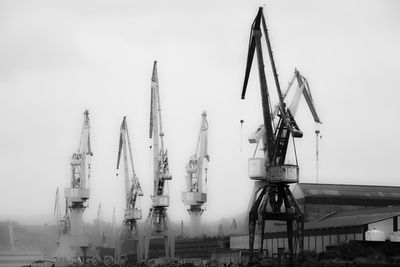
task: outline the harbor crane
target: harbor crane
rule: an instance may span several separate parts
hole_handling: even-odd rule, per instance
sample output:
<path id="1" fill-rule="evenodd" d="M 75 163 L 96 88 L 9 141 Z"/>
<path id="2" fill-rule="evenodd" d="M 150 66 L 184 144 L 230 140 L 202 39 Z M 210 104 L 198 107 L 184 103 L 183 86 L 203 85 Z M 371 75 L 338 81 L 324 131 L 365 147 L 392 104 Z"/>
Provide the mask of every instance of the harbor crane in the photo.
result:
<path id="1" fill-rule="evenodd" d="M 208 138 L 208 125 L 206 112 L 202 112 L 202 118 L 201 125 L 195 152 L 190 158 L 188 163 L 186 166 L 186 192 L 182 192 L 182 199 L 185 204 L 191 206 L 188 210 L 191 219 L 190 226 L 190 236 L 193 237 L 200 235 L 201 231 L 201 215 L 204 210 L 202 206 L 207 200 L 207 195 L 206 188 L 209 157 L 207 150 Z M 204 170 L 204 178 L 203 175 L 203 168 Z"/>
<path id="2" fill-rule="evenodd" d="M 169 173 L 168 157 L 167 150 L 164 150 L 164 143 L 163 139 L 164 135 L 162 128 L 161 112 L 158 81 L 157 66 L 157 61 L 154 61 L 151 83 L 151 97 L 150 120 L 150 126 L 149 137 L 153 139 L 153 151 L 154 185 L 154 192 L 152 196 L 152 205 L 149 211 L 149 214 L 145 222 L 144 237 L 144 259 L 147 260 L 149 256 L 149 251 L 150 239 L 155 238 L 163 237 L 165 242 L 165 251 L 166 259 L 174 258 L 175 242 L 175 238 L 172 231 L 167 213 L 167 208 L 169 205 L 169 195 L 167 186 L 168 181 L 172 179 L 172 177 Z"/>
<path id="3" fill-rule="evenodd" d="M 267 221 L 286 221 L 289 256 L 289 265 L 293 265 L 293 257 L 298 249 L 303 250 L 303 242 L 304 216 L 289 188 L 289 184 L 299 182 L 299 169 L 296 155 L 296 164 L 285 163 L 288 145 L 290 138 L 301 138 L 303 134 L 294 118 L 301 94 L 304 95 L 314 117 L 315 122 L 321 123 L 317 116 L 306 79 L 296 70 L 295 76 L 289 84 L 288 89 L 283 95 L 281 91 L 265 20 L 262 7 L 260 7 L 252 25 L 251 30 L 245 75 L 241 98 L 244 99 L 246 92 L 249 76 L 255 51 L 256 50 L 262 103 L 263 124 L 249 139 L 250 143 L 257 143 L 262 140 L 264 154 L 262 158 L 249 158 L 249 177 L 255 181 L 249 216 L 249 233 L 250 265 L 255 261 L 253 253 L 256 226 L 257 222 L 261 232 L 260 255 L 264 254 L 263 250 L 265 227 Z M 269 58 L 279 101 L 277 107 L 272 111 L 264 66 L 261 39 L 263 31 L 269 54 Z M 285 98 L 296 78 L 299 85 L 292 102 L 288 107 L 285 103 Z M 278 122 L 275 126 L 275 117 Z"/>
<path id="4" fill-rule="evenodd" d="M 91 158 L 93 155 L 90 144 L 90 126 L 89 113 L 86 109 L 84 113 L 84 118 L 79 145 L 77 149 L 73 154 L 71 160 L 71 180 L 70 187 L 65 189 L 66 203 L 65 231 L 61 237 L 59 246 L 54 253 L 54 257 L 61 261 L 66 258 L 75 257 L 75 258 L 80 257 L 86 258 L 86 251 L 89 245 L 89 237 L 83 234 L 83 214 L 88 205 L 88 201 L 90 197 L 90 191 L 89 187 L 91 163 Z"/>
<path id="5" fill-rule="evenodd" d="M 121 159 L 121 154 L 123 158 L 125 190 L 125 206 L 123 223 L 121 231 L 121 239 L 117 240 L 132 240 L 135 242 L 137 253 L 137 257 L 138 263 L 141 259 L 142 253 L 142 240 L 141 231 L 139 230 L 138 221 L 142 219 L 142 211 L 139 205 L 139 197 L 144 196 L 137 176 L 133 164 L 133 157 L 127 122 L 126 121 L 126 116 L 124 116 L 120 129 L 120 136 L 118 153 L 117 164 L 117 177 Z M 117 262 L 120 262 L 121 246 L 121 242 L 118 242 L 116 249 L 118 251 L 117 256 Z"/>
<path id="6" fill-rule="evenodd" d="M 103 212 L 101 204 L 101 201 L 98 206 L 98 210 L 96 220 L 96 235 L 100 246 L 104 245 L 106 241 L 106 238 L 105 233 L 103 230 Z"/>
<path id="7" fill-rule="evenodd" d="M 11 221 L 8 221 L 9 238 L 9 249 L 12 251 L 16 249 L 17 245 L 17 241 L 14 237 L 13 224 Z"/>
<path id="8" fill-rule="evenodd" d="M 54 208 L 54 215 L 53 213 L 54 219 L 54 224 L 57 230 L 57 238 L 61 238 L 60 237 L 62 233 L 61 214 L 60 200 L 59 191 L 59 187 L 57 187 L 56 192 Z"/>

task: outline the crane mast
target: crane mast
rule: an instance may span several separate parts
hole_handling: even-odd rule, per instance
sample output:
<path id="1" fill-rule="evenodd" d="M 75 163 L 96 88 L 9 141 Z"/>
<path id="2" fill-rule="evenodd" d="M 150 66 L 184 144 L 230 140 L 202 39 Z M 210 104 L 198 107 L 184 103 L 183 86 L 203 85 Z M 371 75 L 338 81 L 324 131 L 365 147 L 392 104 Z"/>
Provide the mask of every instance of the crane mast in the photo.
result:
<path id="1" fill-rule="evenodd" d="M 191 219 L 190 232 L 191 237 L 195 237 L 201 233 L 201 217 L 200 217 L 204 210 L 202 206 L 207 200 L 206 185 L 205 185 L 207 178 L 206 178 L 208 167 L 209 156 L 207 151 L 208 137 L 208 123 L 206 117 L 206 112 L 202 112 L 202 118 L 201 125 L 195 152 L 190 158 L 188 163 L 186 166 L 186 192 L 182 192 L 182 199 L 185 204 L 191 206 L 188 210 Z M 205 176 L 203 179 L 203 168 L 205 172 Z"/>
<path id="2" fill-rule="evenodd" d="M 77 257 L 86 257 L 86 250 L 89 245 L 89 238 L 83 232 L 83 212 L 88 206 L 88 201 L 90 197 L 90 193 L 89 184 L 90 178 L 91 158 L 93 154 L 91 150 L 90 141 L 90 126 L 89 113 L 86 109 L 84 113 L 84 118 L 79 145 L 77 149 L 73 154 L 71 160 L 71 178 L 70 187 L 65 189 L 66 203 L 66 211 L 64 232 L 60 239 L 60 244 L 53 255 L 58 259 L 62 259 L 66 257 L 71 257 L 71 252 Z"/>
<path id="3" fill-rule="evenodd" d="M 101 201 L 98 206 L 98 209 L 96 221 L 97 238 L 99 242 L 98 242 L 100 246 L 105 244 L 106 240 L 105 239 L 105 234 L 103 230 L 103 212 L 101 204 Z"/>
<path id="4" fill-rule="evenodd" d="M 142 252 L 141 231 L 139 232 L 138 221 L 142 219 L 142 211 L 138 205 L 138 197 L 143 196 L 142 190 L 137 176 L 136 175 L 133 163 L 133 158 L 131 145 L 129 135 L 128 126 L 126 120 L 126 116 L 124 116 L 120 129 L 120 136 L 118 153 L 117 164 L 117 171 L 118 171 L 121 159 L 121 153 L 123 157 L 125 190 L 125 205 L 123 225 L 121 233 L 121 240 L 133 240 L 135 243 L 137 251 L 137 260 L 140 261 Z M 119 243 L 117 249 L 119 255 L 121 253 L 121 243 Z M 117 256 L 117 260 L 120 261 L 120 255 Z M 129 156 L 129 162 L 127 161 Z"/>
<path id="5" fill-rule="evenodd" d="M 14 235 L 13 226 L 11 221 L 8 221 L 9 238 L 9 248 L 11 251 L 16 249 L 16 241 L 14 237 Z"/>
<path id="6" fill-rule="evenodd" d="M 169 196 L 166 189 L 167 181 L 172 179 L 172 177 L 169 173 L 168 158 L 167 152 L 164 148 L 161 114 L 157 68 L 157 62 L 154 61 L 151 83 L 151 97 L 150 120 L 150 126 L 149 137 L 153 139 L 153 159 L 154 191 L 152 197 L 152 205 L 145 223 L 144 250 L 144 259 L 147 261 L 149 252 L 150 239 L 159 237 L 163 237 L 165 242 L 165 251 L 166 259 L 174 258 L 174 249 L 175 243 L 173 234 L 170 228 L 169 218 L 167 216 L 167 208 L 169 205 Z"/>
<path id="7" fill-rule="evenodd" d="M 253 252 L 256 227 L 258 223 L 261 234 L 260 255 L 263 254 L 265 223 L 270 220 L 286 221 L 289 255 L 289 265 L 293 265 L 293 258 L 298 247 L 301 251 L 303 247 L 303 240 L 304 216 L 289 188 L 289 183 L 297 183 L 299 179 L 299 168 L 296 160 L 296 164 L 287 164 L 285 161 L 290 138 L 301 138 L 303 135 L 294 118 L 301 94 L 304 95 L 316 122 L 320 122 L 315 110 L 307 82 L 296 69 L 294 77 L 289 84 L 289 88 L 282 94 L 277 73 L 262 7 L 260 7 L 257 15 L 252 25 L 251 30 L 245 77 L 241 98 L 244 99 L 255 50 L 257 55 L 264 124 L 249 138 L 250 143 L 257 143 L 262 140 L 264 154 L 263 158 L 249 158 L 249 177 L 255 181 L 249 214 L 249 238 L 250 262 L 254 261 Z M 263 31 L 269 55 L 272 71 L 279 100 L 278 106 L 272 112 L 264 66 L 261 39 Z M 299 86 L 295 93 L 294 98 L 290 106 L 286 106 L 285 99 L 295 79 L 298 81 Z M 277 125 L 273 123 L 277 118 Z"/>
<path id="8" fill-rule="evenodd" d="M 63 230 L 62 227 L 61 214 L 60 199 L 59 192 L 59 188 L 57 187 L 55 199 L 54 210 L 54 225 L 56 226 L 57 232 L 57 238 L 60 238 L 61 235 Z"/>

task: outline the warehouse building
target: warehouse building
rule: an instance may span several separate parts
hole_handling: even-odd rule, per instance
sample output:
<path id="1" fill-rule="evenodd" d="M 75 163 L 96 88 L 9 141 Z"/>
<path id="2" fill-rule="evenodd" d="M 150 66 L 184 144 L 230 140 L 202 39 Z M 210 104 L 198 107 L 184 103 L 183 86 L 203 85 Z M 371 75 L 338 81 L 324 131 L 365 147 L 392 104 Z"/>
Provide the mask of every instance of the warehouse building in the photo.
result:
<path id="1" fill-rule="evenodd" d="M 293 189 L 293 194 L 304 212 L 306 221 L 304 232 L 304 250 L 320 252 L 332 246 L 351 240 L 365 240 L 365 232 L 375 229 L 382 232 L 387 240 L 391 239 L 391 234 L 399 230 L 400 202 L 400 187 L 355 185 L 314 184 L 306 183 L 298 183 Z M 277 257 L 288 251 L 286 227 L 282 222 L 278 222 L 275 226 L 268 228 L 263 245 L 264 253 L 270 257 Z M 230 236 L 230 252 L 220 252 L 228 257 L 219 256 L 219 258 L 238 260 L 234 263 L 245 262 L 248 255 L 249 240 L 247 232 Z M 255 250 L 260 248 L 260 236 L 256 234 L 254 246 Z"/>
<path id="2" fill-rule="evenodd" d="M 365 235 L 366 231 L 375 229 L 383 232 L 387 241 L 392 233 L 398 231 L 399 227 L 400 206 L 393 206 L 393 207 L 365 209 L 361 210 L 340 212 L 320 221 L 310 222 L 305 224 L 304 235 L 304 250 L 320 252 L 330 246 L 334 246 L 350 240 L 365 240 Z M 283 251 L 288 251 L 286 227 L 282 225 L 268 229 L 265 235 L 264 247 L 268 256 L 277 256 Z M 248 249 L 248 234 L 231 235 L 230 246 L 231 249 Z M 257 249 L 260 247 L 260 240 L 258 236 L 258 242 L 254 244 Z"/>
<path id="3" fill-rule="evenodd" d="M 358 210 L 375 207 L 383 207 L 399 205 L 400 207 L 400 187 L 386 186 L 354 185 L 300 183 L 295 185 L 293 192 L 294 196 L 304 212 L 306 222 L 311 222 L 322 218 L 329 215 L 329 214 L 344 211 Z"/>

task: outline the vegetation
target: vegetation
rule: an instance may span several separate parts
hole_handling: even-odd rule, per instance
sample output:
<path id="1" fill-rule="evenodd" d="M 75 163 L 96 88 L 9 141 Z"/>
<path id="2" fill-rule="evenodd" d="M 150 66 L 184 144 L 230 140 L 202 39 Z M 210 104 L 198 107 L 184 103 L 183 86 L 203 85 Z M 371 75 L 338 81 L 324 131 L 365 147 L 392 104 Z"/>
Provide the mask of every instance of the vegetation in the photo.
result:
<path id="1" fill-rule="evenodd" d="M 390 242 L 385 242 L 385 243 L 373 246 L 372 243 L 367 245 L 356 241 L 351 241 L 342 244 L 331 250 L 324 251 L 317 253 L 314 251 L 303 251 L 296 257 L 296 266 L 341 266 L 351 264 L 349 265 L 368 266 L 373 266 L 369 264 L 377 264 L 383 266 L 399 266 L 400 260 L 400 247 Z"/>

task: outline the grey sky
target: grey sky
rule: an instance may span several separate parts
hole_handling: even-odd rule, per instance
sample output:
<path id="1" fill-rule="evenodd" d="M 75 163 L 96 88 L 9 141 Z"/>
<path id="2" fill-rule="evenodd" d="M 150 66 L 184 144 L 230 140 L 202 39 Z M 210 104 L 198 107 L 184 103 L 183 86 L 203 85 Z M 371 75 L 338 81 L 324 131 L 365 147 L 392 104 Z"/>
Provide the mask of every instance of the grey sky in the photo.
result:
<path id="1" fill-rule="evenodd" d="M 203 109 L 208 112 L 210 157 L 208 203 L 204 218 L 210 220 L 231 216 L 246 211 L 253 183 L 247 178 L 247 161 L 255 149 L 246 142 L 247 137 L 262 121 L 257 68 L 252 70 L 246 101 L 240 101 L 250 27 L 261 1 L 172 1 L 0 1 L 0 163 L 0 219 L 45 216 L 51 221 L 56 187 L 68 186 L 70 177 L 69 158 L 78 145 L 84 109 L 88 108 L 90 112 L 93 153 L 90 208 L 86 211 L 85 220 L 90 221 L 96 216 L 98 202 L 102 202 L 106 220 L 111 220 L 112 207 L 117 205 L 118 217 L 122 216 L 122 182 L 116 183 L 115 172 L 119 128 L 123 115 L 127 115 L 135 160 L 135 167 L 145 194 L 141 202 L 145 215 L 148 210 L 152 186 L 150 141 L 148 135 L 150 80 L 153 60 L 158 60 L 158 67 L 165 142 L 169 152 L 172 180 L 170 184 L 171 200 L 169 214 L 174 221 L 187 220 L 188 216 L 179 196 L 184 189 L 185 164 L 194 150 Z M 395 1 L 270 1 L 264 9 L 282 87 L 286 86 L 296 66 L 309 81 L 317 110 L 324 123 L 320 128 L 323 136 L 320 146 L 320 183 L 352 183 L 386 185 L 400 185 L 397 167 L 400 127 L 397 123 L 400 112 L 398 84 L 400 56 L 400 28 L 399 3 Z M 315 182 L 315 127 L 310 113 L 302 99 L 297 116 L 298 123 L 306 135 L 296 143 L 303 182 Z M 245 120 L 243 131 L 243 152 L 240 152 L 240 118 Z"/>

